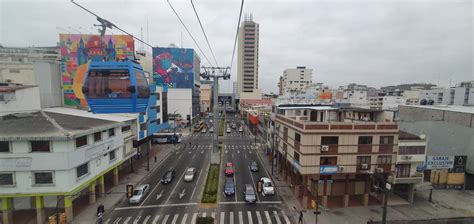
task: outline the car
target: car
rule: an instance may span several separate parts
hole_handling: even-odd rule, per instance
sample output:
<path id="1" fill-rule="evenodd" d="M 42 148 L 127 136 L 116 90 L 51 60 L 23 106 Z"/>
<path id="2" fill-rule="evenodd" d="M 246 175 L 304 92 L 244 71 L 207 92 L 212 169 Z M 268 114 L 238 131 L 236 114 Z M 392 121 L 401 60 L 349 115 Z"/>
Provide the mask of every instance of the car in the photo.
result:
<path id="1" fill-rule="evenodd" d="M 234 179 L 232 178 L 226 178 L 224 188 L 224 193 L 226 196 L 230 196 L 235 194 L 235 186 Z"/>
<path id="2" fill-rule="evenodd" d="M 243 132 L 243 127 L 240 127 L 239 130 L 239 132 Z"/>
<path id="3" fill-rule="evenodd" d="M 203 128 L 201 131 L 201 133 L 206 133 L 207 132 L 206 128 Z"/>
<path id="4" fill-rule="evenodd" d="M 251 203 L 255 203 L 256 201 L 256 194 L 254 189 L 252 185 L 250 184 L 245 184 L 244 192 L 244 200 L 247 202 Z"/>
<path id="5" fill-rule="evenodd" d="M 212 126 L 209 130 L 210 133 L 213 133 L 214 132 L 214 128 Z"/>
<path id="6" fill-rule="evenodd" d="M 236 128 L 236 124 L 234 123 L 232 123 L 232 127 L 231 125 L 232 129 L 234 129 Z"/>
<path id="7" fill-rule="evenodd" d="M 196 171 L 196 169 L 191 167 L 192 168 L 188 168 L 185 173 L 184 177 L 184 181 L 187 181 L 188 182 L 193 180 L 194 179 L 194 175 Z"/>
<path id="8" fill-rule="evenodd" d="M 133 191 L 132 197 L 129 198 L 129 203 L 132 204 L 137 204 L 143 201 L 150 190 L 150 185 L 148 184 L 144 184 L 137 186 Z"/>
<path id="9" fill-rule="evenodd" d="M 225 174 L 228 175 L 233 175 L 234 173 L 234 167 L 232 162 L 227 162 L 226 165 L 225 170 Z"/>
<path id="10" fill-rule="evenodd" d="M 227 128 L 227 133 L 231 133 L 231 129 L 229 128 Z"/>
<path id="11" fill-rule="evenodd" d="M 171 183 L 175 176 L 175 171 L 173 170 L 168 170 L 163 176 L 161 181 L 163 184 L 167 184 Z"/>
<path id="12" fill-rule="evenodd" d="M 211 123 L 213 123 L 213 120 L 211 119 L 208 121 Z"/>
<path id="13" fill-rule="evenodd" d="M 213 113 L 209 113 L 209 117 L 212 117 L 213 115 Z"/>
<path id="14" fill-rule="evenodd" d="M 254 172 L 258 172 L 259 170 L 259 166 L 257 162 L 256 161 L 252 161 L 251 165 L 250 166 L 250 170 Z"/>
<path id="15" fill-rule="evenodd" d="M 259 180 L 262 182 L 263 182 L 263 194 L 266 195 L 273 195 L 275 194 L 275 190 L 274 186 L 269 178 L 265 177 L 263 177 Z"/>

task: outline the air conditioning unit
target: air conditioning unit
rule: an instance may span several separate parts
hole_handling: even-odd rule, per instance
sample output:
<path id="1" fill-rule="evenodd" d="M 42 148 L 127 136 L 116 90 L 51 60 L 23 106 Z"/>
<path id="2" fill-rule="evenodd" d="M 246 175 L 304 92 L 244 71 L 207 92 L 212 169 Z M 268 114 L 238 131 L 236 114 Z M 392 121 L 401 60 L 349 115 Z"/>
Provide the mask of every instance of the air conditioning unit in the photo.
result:
<path id="1" fill-rule="evenodd" d="M 321 145 L 321 150 L 322 152 L 326 152 L 329 151 L 329 146 L 327 145 Z"/>
<path id="2" fill-rule="evenodd" d="M 368 164 L 361 164 L 361 169 L 365 170 L 368 169 Z"/>
<path id="3" fill-rule="evenodd" d="M 401 160 L 411 160 L 412 158 L 412 156 L 401 156 Z"/>
<path id="4" fill-rule="evenodd" d="M 338 172 L 344 172 L 345 168 L 344 166 L 339 166 L 338 168 Z"/>
<path id="5" fill-rule="evenodd" d="M 383 173 L 384 171 L 384 169 L 382 168 L 376 168 L 376 172 L 379 173 Z"/>

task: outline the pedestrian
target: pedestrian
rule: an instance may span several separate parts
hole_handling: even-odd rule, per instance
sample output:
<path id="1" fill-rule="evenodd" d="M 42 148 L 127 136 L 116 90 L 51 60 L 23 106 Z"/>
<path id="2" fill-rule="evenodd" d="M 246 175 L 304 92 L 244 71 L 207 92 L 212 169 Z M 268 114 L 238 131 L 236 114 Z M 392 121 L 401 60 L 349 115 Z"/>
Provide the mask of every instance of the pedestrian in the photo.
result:
<path id="1" fill-rule="evenodd" d="M 303 212 L 301 209 L 299 217 L 299 224 L 303 224 Z"/>

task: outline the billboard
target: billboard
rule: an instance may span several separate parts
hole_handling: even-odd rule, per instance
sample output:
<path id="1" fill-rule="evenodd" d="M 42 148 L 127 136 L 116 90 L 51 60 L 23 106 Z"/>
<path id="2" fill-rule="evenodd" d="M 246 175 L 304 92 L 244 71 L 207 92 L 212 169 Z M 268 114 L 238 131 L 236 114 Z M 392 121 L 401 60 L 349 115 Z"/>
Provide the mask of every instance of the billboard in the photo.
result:
<path id="1" fill-rule="evenodd" d="M 163 86 L 163 91 L 167 91 L 167 88 L 194 88 L 194 49 L 178 48 L 153 48 L 153 78 L 155 83 L 159 86 Z"/>
<path id="2" fill-rule="evenodd" d="M 134 53 L 134 42 L 133 38 L 127 35 L 105 35 L 102 45 L 101 35 L 75 34 L 59 34 L 60 54 L 60 66 L 63 85 L 64 104 L 71 106 L 87 106 L 87 103 L 82 92 L 82 86 L 89 61 L 104 61 L 121 60 L 127 58 L 133 59 Z"/>
<path id="3" fill-rule="evenodd" d="M 427 156 L 426 159 L 426 169 L 430 170 L 435 169 L 449 169 L 453 168 L 454 162 L 454 156 Z"/>

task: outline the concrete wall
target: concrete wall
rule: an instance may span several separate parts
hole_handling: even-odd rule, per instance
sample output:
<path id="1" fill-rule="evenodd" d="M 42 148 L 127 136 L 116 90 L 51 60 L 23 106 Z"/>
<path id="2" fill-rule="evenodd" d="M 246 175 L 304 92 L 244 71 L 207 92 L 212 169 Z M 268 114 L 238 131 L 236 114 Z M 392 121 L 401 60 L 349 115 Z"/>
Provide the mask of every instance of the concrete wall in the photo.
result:
<path id="1" fill-rule="evenodd" d="M 41 108 L 45 108 L 62 106 L 63 102 L 63 99 L 60 69 L 59 64 L 55 63 L 47 62 L 35 62 L 33 65 L 34 69 L 35 79 L 35 83 L 39 86 L 41 103 Z"/>
<path id="2" fill-rule="evenodd" d="M 0 101 L 0 113 L 6 113 L 26 111 L 32 111 L 40 109 L 40 92 L 39 87 L 28 87 L 30 88 L 20 89 L 10 93 L 0 93 L 3 94 L 5 99 L 9 99 L 6 101 Z"/>

